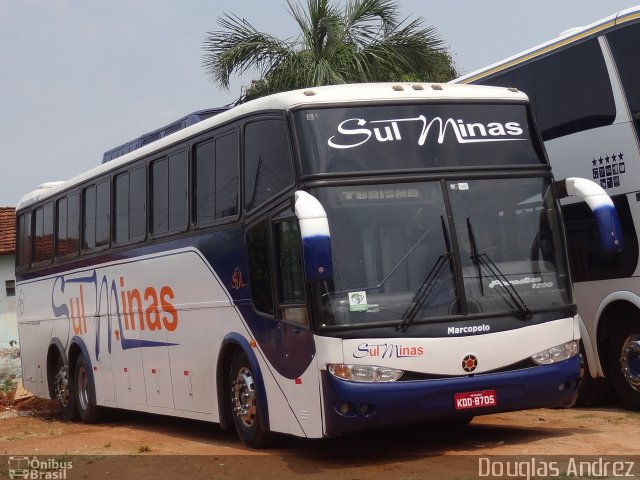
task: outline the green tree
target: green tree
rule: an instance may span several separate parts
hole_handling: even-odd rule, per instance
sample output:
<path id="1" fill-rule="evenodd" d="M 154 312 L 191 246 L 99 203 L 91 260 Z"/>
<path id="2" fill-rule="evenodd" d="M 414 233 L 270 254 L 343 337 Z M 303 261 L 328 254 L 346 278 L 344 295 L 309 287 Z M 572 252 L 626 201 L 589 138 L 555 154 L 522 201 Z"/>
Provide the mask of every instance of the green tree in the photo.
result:
<path id="1" fill-rule="evenodd" d="M 227 12 L 217 20 L 221 30 L 206 33 L 204 44 L 203 66 L 213 83 L 228 89 L 230 76 L 256 70 L 260 78 L 251 83 L 239 101 L 243 101 L 282 91 L 313 86 L 348 83 L 383 81 L 424 81 L 445 82 L 458 76 L 453 62 L 434 26 L 426 26 L 422 17 L 400 19 L 396 13 L 400 7 L 393 0 L 349 0 L 342 9 L 327 0 L 307 0 L 306 9 L 288 0 L 288 10 L 297 24 L 300 33 L 297 38 L 282 40 L 267 33 L 259 32 L 247 21 Z"/>

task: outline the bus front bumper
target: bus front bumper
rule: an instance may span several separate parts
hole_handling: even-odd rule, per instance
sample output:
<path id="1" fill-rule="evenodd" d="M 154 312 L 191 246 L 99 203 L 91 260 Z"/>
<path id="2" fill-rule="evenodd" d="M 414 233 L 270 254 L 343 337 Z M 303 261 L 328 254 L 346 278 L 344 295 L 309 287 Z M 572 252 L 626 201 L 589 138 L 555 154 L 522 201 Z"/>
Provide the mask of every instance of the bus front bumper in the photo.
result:
<path id="1" fill-rule="evenodd" d="M 334 377 L 326 371 L 322 371 L 323 394 L 325 417 L 325 436 L 333 436 L 360 430 L 407 424 L 413 424 L 432 421 L 460 419 L 496 413 L 546 407 L 569 407 L 575 402 L 579 384 L 579 356 L 556 364 L 540 366 L 506 372 L 482 374 L 472 376 L 427 380 L 401 381 L 386 383 L 362 383 L 347 381 Z M 495 406 L 456 409 L 454 399 L 456 394 L 495 391 Z"/>

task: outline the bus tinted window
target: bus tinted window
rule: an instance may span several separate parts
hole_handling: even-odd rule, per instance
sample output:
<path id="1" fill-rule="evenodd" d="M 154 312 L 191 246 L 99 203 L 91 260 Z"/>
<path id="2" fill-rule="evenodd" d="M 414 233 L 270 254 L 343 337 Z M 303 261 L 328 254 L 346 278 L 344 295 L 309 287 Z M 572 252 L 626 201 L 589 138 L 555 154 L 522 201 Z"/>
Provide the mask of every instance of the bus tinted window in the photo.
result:
<path id="1" fill-rule="evenodd" d="M 151 164 L 151 213 L 152 217 L 151 228 L 152 233 L 157 235 L 168 231 L 168 164 L 167 158 L 156 161 Z"/>
<path id="2" fill-rule="evenodd" d="M 98 184 L 96 194 L 97 194 L 96 213 L 96 247 L 104 247 L 109 245 L 110 237 L 110 184 L 108 180 Z"/>
<path id="3" fill-rule="evenodd" d="M 57 203 L 57 216 L 56 239 L 56 257 L 65 256 L 78 252 L 79 241 L 78 238 L 79 212 L 79 196 L 77 193 L 61 199 Z"/>
<path id="4" fill-rule="evenodd" d="M 66 255 L 78 252 L 80 243 L 80 197 L 79 193 L 75 193 L 68 196 L 67 213 L 67 242 L 65 252 Z"/>
<path id="5" fill-rule="evenodd" d="M 615 105 L 606 67 L 597 38 L 576 45 L 505 73 L 477 82 L 486 85 L 515 87 L 530 95 L 533 110 L 544 141 L 578 132 L 612 124 L 615 118 Z"/>
<path id="6" fill-rule="evenodd" d="M 67 197 L 60 199 L 57 203 L 57 215 L 56 238 L 56 245 L 55 250 L 56 256 L 62 256 L 66 254 L 67 242 L 67 226 L 68 204 Z"/>
<path id="7" fill-rule="evenodd" d="M 145 168 L 141 167 L 130 172 L 129 181 L 129 236 L 131 241 L 137 241 L 145 238 L 146 232 L 146 183 Z"/>
<path id="8" fill-rule="evenodd" d="M 187 153 L 183 151 L 172 155 L 164 159 L 156 161 L 151 164 L 151 177 L 152 233 L 157 235 L 184 228 L 187 222 L 188 212 L 187 184 L 188 180 Z"/>
<path id="9" fill-rule="evenodd" d="M 215 174 L 214 140 L 197 144 L 194 150 L 195 204 L 194 220 L 196 224 L 202 225 L 214 222 L 215 218 L 215 185 L 214 172 Z"/>
<path id="10" fill-rule="evenodd" d="M 280 303 L 305 303 L 304 282 L 302 268 L 302 254 L 301 250 L 299 224 L 295 219 L 281 222 L 275 224 L 276 247 L 278 255 L 279 268 L 277 270 L 278 277 L 279 297 Z"/>
<path id="11" fill-rule="evenodd" d="M 19 269 L 29 268 L 31 256 L 31 213 L 29 212 L 23 214 L 18 217 L 17 228 L 18 244 L 17 253 L 16 251 L 17 257 L 16 262 Z"/>
<path id="12" fill-rule="evenodd" d="M 169 163 L 168 168 L 169 178 L 168 199 L 169 203 L 168 207 L 169 217 L 169 230 L 177 230 L 186 227 L 188 216 L 188 195 L 187 197 L 188 178 L 187 152 L 183 151 L 173 155 L 169 156 Z"/>
<path id="13" fill-rule="evenodd" d="M 638 60 L 638 45 L 640 45 L 640 24 L 634 24 L 609 33 L 607 36 L 611 50 L 615 59 L 618 70 L 636 127 L 640 134 L 640 63 Z"/>
<path id="14" fill-rule="evenodd" d="M 286 125 L 284 121 L 272 119 L 254 122 L 247 125 L 245 131 L 245 205 L 247 212 L 254 209 L 284 190 L 288 186 L 293 184 L 293 174 L 289 147 L 286 132 Z"/>
<path id="15" fill-rule="evenodd" d="M 238 212 L 238 170 L 239 166 L 238 137 L 237 133 L 233 133 L 216 139 L 215 186 L 215 194 L 216 200 L 215 213 L 216 219 L 236 216 Z"/>
<path id="16" fill-rule="evenodd" d="M 145 235 L 146 230 L 145 213 L 145 183 L 144 168 L 138 168 L 138 169 L 115 176 L 115 240 L 117 244 L 121 244 L 142 239 Z"/>
<path id="17" fill-rule="evenodd" d="M 36 263 L 50 261 L 53 256 L 53 204 L 49 204 L 35 210 L 35 230 L 34 245 L 33 262 Z"/>
<path id="18" fill-rule="evenodd" d="M 249 261 L 250 285 L 252 298 L 254 306 L 259 312 L 265 313 L 270 315 L 274 315 L 274 307 L 272 295 L 272 289 L 269 244 L 269 226 L 268 221 L 264 220 L 259 223 L 248 230 L 247 235 L 247 253 Z"/>
<path id="19" fill-rule="evenodd" d="M 83 250 L 95 249 L 96 243 L 95 231 L 96 219 L 96 185 L 84 189 L 83 194 L 83 241 L 82 246 Z"/>
<path id="20" fill-rule="evenodd" d="M 114 219 L 115 243 L 118 244 L 126 243 L 129 238 L 129 172 L 116 176 L 114 180 L 115 198 L 115 217 Z"/>
<path id="21" fill-rule="evenodd" d="M 238 136 L 235 132 L 210 141 L 204 142 L 195 147 L 194 161 L 195 179 L 195 206 L 194 219 L 197 224 L 204 225 L 229 217 L 237 216 L 238 208 Z"/>

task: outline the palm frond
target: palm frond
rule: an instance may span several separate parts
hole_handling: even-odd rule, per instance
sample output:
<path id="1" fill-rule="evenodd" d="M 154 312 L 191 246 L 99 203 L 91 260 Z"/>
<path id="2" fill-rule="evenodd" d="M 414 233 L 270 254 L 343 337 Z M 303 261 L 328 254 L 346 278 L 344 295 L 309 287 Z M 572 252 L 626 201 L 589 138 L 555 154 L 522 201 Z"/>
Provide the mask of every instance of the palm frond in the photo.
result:
<path id="1" fill-rule="evenodd" d="M 299 35 L 286 41 L 258 31 L 247 21 L 233 14 L 226 14 L 218 19 L 220 30 L 207 33 L 204 44 L 203 66 L 214 83 L 228 89 L 231 74 L 256 70 L 260 77 L 248 86 L 243 96 L 243 100 L 281 91 L 330 84 L 378 81 L 395 81 L 405 79 L 445 81 L 457 76 L 452 60 L 435 28 L 427 25 L 422 17 L 399 20 L 397 0 L 348 0 L 342 10 L 334 0 L 305 0 L 304 4 L 287 0 L 288 10 L 299 28 Z"/>

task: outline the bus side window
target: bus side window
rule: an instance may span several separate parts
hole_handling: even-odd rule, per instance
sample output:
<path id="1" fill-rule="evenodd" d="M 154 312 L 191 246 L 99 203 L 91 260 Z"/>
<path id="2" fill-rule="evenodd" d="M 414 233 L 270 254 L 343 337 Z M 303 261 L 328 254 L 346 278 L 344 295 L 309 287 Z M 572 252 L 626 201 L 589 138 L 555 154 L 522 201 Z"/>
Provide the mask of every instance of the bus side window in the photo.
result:
<path id="1" fill-rule="evenodd" d="M 31 213 L 27 212 L 18 217 L 18 225 L 17 229 L 18 241 L 17 257 L 16 261 L 18 269 L 26 269 L 30 266 L 31 260 Z"/>
<path id="2" fill-rule="evenodd" d="M 278 259 L 277 275 L 279 296 L 279 307 L 281 318 L 286 321 L 307 326 L 309 325 L 306 303 L 302 262 L 301 240 L 299 226 L 296 218 L 275 223 L 276 254 Z"/>
<path id="3" fill-rule="evenodd" d="M 616 113 L 613 95 L 602 51 L 596 38 L 572 46 L 564 50 L 560 50 L 553 55 L 541 58 L 502 74 L 482 80 L 479 84 L 512 87 L 517 88 L 530 96 L 532 109 L 538 123 L 542 137 L 545 141 L 583 131 L 612 124 Z"/>
<path id="4" fill-rule="evenodd" d="M 53 204 L 48 204 L 35 210 L 35 232 L 32 258 L 34 263 L 41 263 L 51 261 L 53 257 Z"/>
<path id="5" fill-rule="evenodd" d="M 640 76 L 640 62 L 638 62 L 638 56 L 637 47 L 640 41 L 640 23 L 625 27 L 607 34 L 607 38 L 623 85 L 630 110 L 635 121 L 635 126 L 640 136 L 640 87 L 638 83 Z"/>
<path id="6" fill-rule="evenodd" d="M 251 227 L 247 232 L 246 242 L 249 266 L 249 283 L 254 306 L 257 311 L 273 316 L 275 311 L 273 301 L 271 275 L 271 261 L 269 247 L 269 223 L 266 219 Z"/>
<path id="7" fill-rule="evenodd" d="M 290 150 L 286 130 L 286 125 L 284 121 L 277 119 L 269 119 L 249 123 L 245 129 L 245 207 L 247 211 L 253 210 L 278 194 L 282 192 L 294 182 Z"/>

